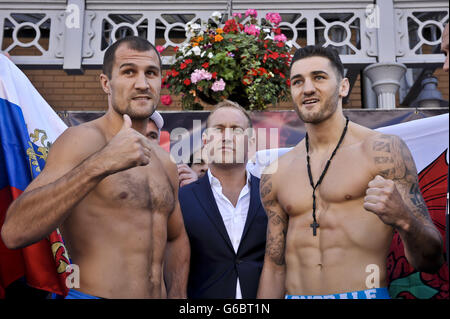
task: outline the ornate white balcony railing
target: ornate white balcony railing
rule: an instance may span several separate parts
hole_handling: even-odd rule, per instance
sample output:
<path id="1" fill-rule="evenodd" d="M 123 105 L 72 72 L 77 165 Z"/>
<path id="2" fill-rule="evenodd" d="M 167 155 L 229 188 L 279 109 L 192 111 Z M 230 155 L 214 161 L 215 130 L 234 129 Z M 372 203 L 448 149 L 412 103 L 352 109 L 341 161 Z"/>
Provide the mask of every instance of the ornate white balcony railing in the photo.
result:
<path id="1" fill-rule="evenodd" d="M 448 1 L 377 0 L 355 1 L 343 0 L 296 1 L 250 0 L 244 1 L 168 0 L 164 1 L 100 0 L 46 0 L 10 1 L 0 0 L 0 49 L 10 53 L 14 62 L 20 66 L 41 67 L 61 66 L 69 73 L 81 72 L 83 68 L 100 66 L 107 46 L 124 35 L 133 34 L 145 37 L 150 41 L 166 47 L 174 46 L 186 41 L 184 27 L 187 22 L 208 18 L 215 10 L 223 13 L 242 12 L 249 8 L 258 10 L 260 20 L 269 12 L 279 12 L 283 18 L 281 25 L 283 31 L 296 47 L 312 44 L 331 45 L 338 49 L 347 70 L 347 75 L 353 83 L 364 68 L 375 63 L 401 64 L 410 67 L 436 67 L 443 63 L 445 57 L 438 50 L 443 27 L 449 17 Z M 168 66 L 171 62 L 171 56 L 163 56 L 163 63 Z M 400 70 L 400 76 L 405 72 Z"/>

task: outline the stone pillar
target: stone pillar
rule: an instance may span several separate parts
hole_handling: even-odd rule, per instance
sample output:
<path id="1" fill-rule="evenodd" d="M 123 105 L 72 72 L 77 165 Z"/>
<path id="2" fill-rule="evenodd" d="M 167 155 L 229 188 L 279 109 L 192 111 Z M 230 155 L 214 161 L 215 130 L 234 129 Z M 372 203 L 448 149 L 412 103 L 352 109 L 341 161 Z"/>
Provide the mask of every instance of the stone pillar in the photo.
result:
<path id="1" fill-rule="evenodd" d="M 396 17 L 394 13 L 394 0 L 377 0 L 376 5 L 379 11 L 379 24 L 377 27 L 377 38 L 378 62 L 365 68 L 364 73 L 370 79 L 373 89 L 377 96 L 378 103 L 377 107 L 381 109 L 394 109 L 396 106 L 395 99 L 395 95 L 400 86 L 400 81 L 407 69 L 403 64 L 397 62 L 396 51 L 396 25 L 395 21 Z"/>
<path id="2" fill-rule="evenodd" d="M 363 107 L 367 109 L 376 109 L 378 104 L 377 102 L 377 98 L 376 94 L 372 88 L 372 84 L 369 78 L 364 74 L 362 75 L 363 85 L 363 89 L 364 105 Z"/>
<path id="3" fill-rule="evenodd" d="M 83 33 L 85 9 L 85 0 L 68 0 L 65 18 L 64 47 L 64 58 L 63 69 L 69 74 L 83 74 L 82 64 L 83 44 Z"/>
<path id="4" fill-rule="evenodd" d="M 394 109 L 396 106 L 395 96 L 397 91 L 400 86 L 400 81 L 407 69 L 405 65 L 398 63 L 377 63 L 368 66 L 364 69 L 364 73 L 371 81 L 373 90 L 374 90 L 377 96 L 378 104 L 378 108 L 383 109 Z"/>
<path id="5" fill-rule="evenodd" d="M 438 82 L 437 78 L 433 76 L 431 70 L 428 75 L 421 82 L 422 86 L 422 90 L 417 98 L 417 99 L 410 105 L 414 107 L 429 108 L 448 107 L 449 104 L 448 101 L 443 100 L 441 92 L 437 88 Z"/>

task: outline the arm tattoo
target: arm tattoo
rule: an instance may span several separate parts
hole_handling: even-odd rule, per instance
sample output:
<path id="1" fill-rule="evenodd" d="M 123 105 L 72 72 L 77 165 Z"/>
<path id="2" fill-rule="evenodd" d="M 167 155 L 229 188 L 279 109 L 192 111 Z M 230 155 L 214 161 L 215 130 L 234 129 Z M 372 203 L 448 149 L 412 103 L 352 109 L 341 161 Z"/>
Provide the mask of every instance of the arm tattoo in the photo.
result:
<path id="1" fill-rule="evenodd" d="M 380 175 L 387 179 L 390 179 L 394 181 L 399 191 L 407 206 L 419 220 L 427 224 L 431 222 L 427 207 L 420 191 L 416 167 L 411 154 L 407 146 L 402 139 L 394 135 L 381 135 L 374 140 L 372 149 L 374 152 L 374 162 L 378 170 Z"/>
<path id="2" fill-rule="evenodd" d="M 266 174 L 267 175 L 262 175 L 260 183 L 260 191 L 261 199 L 265 198 L 272 190 L 272 183 L 270 179 L 270 175 Z"/>
<path id="3" fill-rule="evenodd" d="M 285 255 L 286 233 L 285 231 L 272 234 L 268 229 L 267 236 L 266 249 L 266 253 L 275 264 L 280 266 L 285 265 Z"/>
<path id="4" fill-rule="evenodd" d="M 270 179 L 270 175 L 263 175 L 261 179 L 261 185 L 260 189 L 263 206 L 267 214 L 268 218 L 267 238 L 266 245 L 266 253 L 275 264 L 280 266 L 285 264 L 285 254 L 286 238 L 288 226 L 288 217 L 278 204 L 277 200 L 273 199 L 272 189 L 272 183 Z"/>

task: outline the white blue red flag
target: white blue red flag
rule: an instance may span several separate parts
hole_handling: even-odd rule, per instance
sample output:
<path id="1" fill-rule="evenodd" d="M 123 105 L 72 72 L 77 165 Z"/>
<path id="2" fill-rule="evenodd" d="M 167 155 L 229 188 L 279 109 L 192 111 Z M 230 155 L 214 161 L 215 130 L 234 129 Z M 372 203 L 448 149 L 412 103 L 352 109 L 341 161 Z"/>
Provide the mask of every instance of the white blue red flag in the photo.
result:
<path id="1" fill-rule="evenodd" d="M 0 227 L 3 225 L 5 214 L 10 203 L 20 195 L 31 181 L 40 173 L 45 164 L 49 148 L 56 139 L 67 127 L 33 86 L 23 72 L 18 68 L 5 56 L 0 53 Z M 4 297 L 5 287 L 24 276 L 29 286 L 66 296 L 67 290 L 65 283 L 66 273 L 66 266 L 70 263 L 59 231 L 55 230 L 51 235 L 37 243 L 22 249 L 8 250 L 0 238 L 0 298 Z"/>

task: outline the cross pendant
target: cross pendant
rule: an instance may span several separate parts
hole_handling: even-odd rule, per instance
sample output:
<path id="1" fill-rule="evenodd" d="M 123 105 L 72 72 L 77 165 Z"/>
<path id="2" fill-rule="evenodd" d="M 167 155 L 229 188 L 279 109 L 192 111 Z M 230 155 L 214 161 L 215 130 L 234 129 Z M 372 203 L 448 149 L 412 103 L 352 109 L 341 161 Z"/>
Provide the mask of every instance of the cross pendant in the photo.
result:
<path id="1" fill-rule="evenodd" d="M 313 228 L 313 236 L 316 236 L 316 232 L 317 228 L 321 227 L 320 226 L 319 223 L 318 223 L 314 220 L 312 224 L 310 224 L 310 227 Z"/>

